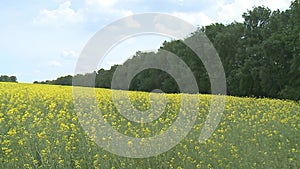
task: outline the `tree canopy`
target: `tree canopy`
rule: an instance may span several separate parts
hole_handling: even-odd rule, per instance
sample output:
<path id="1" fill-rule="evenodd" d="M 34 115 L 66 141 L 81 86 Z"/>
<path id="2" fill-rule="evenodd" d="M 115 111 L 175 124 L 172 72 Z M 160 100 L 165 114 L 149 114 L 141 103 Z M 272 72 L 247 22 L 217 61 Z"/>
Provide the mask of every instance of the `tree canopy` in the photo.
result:
<path id="1" fill-rule="evenodd" d="M 113 65 L 110 70 L 101 69 L 90 74 L 82 75 L 76 75 L 75 77 L 84 79 L 91 75 L 95 75 L 95 87 L 110 88 L 113 75 L 117 67 L 121 66 L 124 72 L 126 72 L 126 67 L 137 65 L 141 59 L 149 56 L 164 57 L 161 51 L 167 51 L 176 55 L 186 63 L 193 73 L 198 84 L 200 93 L 210 93 L 210 81 L 206 69 L 201 61 L 190 48 L 183 43 L 204 33 L 208 37 L 218 52 L 224 68 L 226 76 L 228 94 L 238 96 L 252 96 L 261 97 L 282 98 L 300 100 L 300 8 L 299 1 L 296 0 L 291 3 L 290 8 L 285 11 L 272 11 L 266 7 L 255 7 L 242 15 L 244 19 L 243 23 L 234 22 L 230 24 L 226 25 L 219 23 L 212 24 L 201 28 L 194 32 L 185 39 L 181 40 L 175 40 L 168 42 L 164 42 L 157 53 L 149 52 L 142 52 L 138 51 L 133 57 L 121 65 Z M 129 89 L 132 90 L 151 91 L 158 88 L 167 93 L 176 93 L 180 92 L 175 80 L 167 73 L 161 70 L 152 69 L 148 69 L 137 74 L 131 82 Z M 66 85 L 72 85 L 72 76 L 61 77 L 53 81 L 41 82 L 44 83 Z"/>
<path id="2" fill-rule="evenodd" d="M 0 82 L 17 82 L 17 77 L 16 76 L 12 76 L 2 75 L 0 77 Z"/>

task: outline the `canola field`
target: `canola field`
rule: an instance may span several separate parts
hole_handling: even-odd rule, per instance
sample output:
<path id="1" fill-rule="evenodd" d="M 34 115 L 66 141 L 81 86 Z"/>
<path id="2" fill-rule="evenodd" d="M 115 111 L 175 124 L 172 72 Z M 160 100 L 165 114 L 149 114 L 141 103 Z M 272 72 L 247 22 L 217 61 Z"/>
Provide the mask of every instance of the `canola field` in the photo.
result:
<path id="1" fill-rule="evenodd" d="M 9 83 L 0 83 L 0 168 L 6 169 L 15 168 L 105 168 L 113 169 L 124 168 L 145 168 L 150 169 L 163 168 L 172 168 L 176 169 L 189 168 L 300 168 L 300 103 L 295 101 L 270 99 L 265 98 L 259 99 L 226 96 L 226 105 L 221 120 L 212 136 L 203 143 L 199 142 L 198 138 L 206 117 L 208 113 L 211 99 L 211 95 L 197 95 L 200 99 L 200 106 L 196 109 L 198 113 L 196 121 L 188 135 L 175 147 L 164 153 L 148 158 L 132 158 L 122 157 L 109 152 L 98 146 L 82 127 L 75 110 L 73 99 L 73 87 Z M 96 103 L 103 114 L 103 119 L 117 131 L 132 137 L 142 138 L 154 136 L 167 130 L 174 122 L 180 109 L 180 94 L 170 94 L 166 96 L 167 104 L 160 117 L 150 123 L 139 123 L 130 121 L 118 113 L 111 98 L 111 90 L 105 89 L 95 89 Z M 149 94 L 144 92 L 129 92 L 131 102 L 137 109 L 144 110 L 150 109 Z M 83 122 L 87 124 L 97 123 L 97 119 L 92 119 Z M 91 110 L 88 102 L 82 101 L 82 104 L 86 104 L 87 109 Z M 88 111 L 82 113 L 89 115 Z M 82 96 L 88 100 L 88 96 Z M 196 110 L 192 105 L 191 109 Z M 109 138 L 99 138 L 104 140 Z"/>

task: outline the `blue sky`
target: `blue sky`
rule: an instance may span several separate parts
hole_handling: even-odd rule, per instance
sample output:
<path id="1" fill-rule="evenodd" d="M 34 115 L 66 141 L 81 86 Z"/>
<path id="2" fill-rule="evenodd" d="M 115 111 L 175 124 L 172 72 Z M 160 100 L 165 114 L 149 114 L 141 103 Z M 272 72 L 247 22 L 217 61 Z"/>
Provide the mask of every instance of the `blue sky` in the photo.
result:
<path id="1" fill-rule="evenodd" d="M 36 80 L 54 79 L 60 76 L 71 74 L 73 75 L 76 63 L 82 49 L 87 42 L 98 30 L 120 18 L 136 14 L 148 12 L 154 12 L 170 14 L 185 20 L 196 26 L 204 26 L 212 23 L 219 22 L 226 24 L 235 21 L 243 22 L 241 14 L 254 6 L 263 5 L 273 10 L 279 9 L 284 10 L 288 8 L 290 4 L 290 0 L 253 0 L 249 1 L 243 0 L 159 0 L 54 0 L 28 0 L 24 1 L 8 0 L 1 0 L 0 11 L 0 21 L 1 25 L 0 30 L 0 75 L 16 75 L 19 82 L 27 82 L 31 83 Z M 127 58 L 131 56 L 138 50 L 142 50 L 157 49 L 164 40 L 169 40 L 168 38 L 160 36 L 151 36 L 147 35 L 130 39 L 121 43 L 113 49 L 111 51 L 99 67 L 109 68 L 111 65 L 124 62 Z"/>

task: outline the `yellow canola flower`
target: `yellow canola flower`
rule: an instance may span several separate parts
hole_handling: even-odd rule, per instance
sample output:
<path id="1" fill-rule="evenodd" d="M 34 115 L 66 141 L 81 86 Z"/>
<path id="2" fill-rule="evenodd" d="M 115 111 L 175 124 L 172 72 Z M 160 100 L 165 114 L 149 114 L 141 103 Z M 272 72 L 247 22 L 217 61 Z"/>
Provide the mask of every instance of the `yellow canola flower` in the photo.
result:
<path id="1" fill-rule="evenodd" d="M 145 146 L 147 152 L 147 138 L 161 135 L 174 124 L 180 109 L 181 96 L 177 94 L 166 94 L 167 102 L 164 112 L 151 112 L 147 117 L 153 117 L 157 113 L 163 114 L 152 122 L 140 124 L 126 119 L 116 108 L 111 98 L 112 91 L 108 89 L 95 89 L 96 100 L 94 105 L 90 103 L 91 98 L 82 87 L 82 92 L 79 96 L 82 107 L 75 112 L 73 98 L 72 87 L 43 85 L 0 83 L 0 168 L 109 168 L 113 167 L 120 168 L 244 168 L 262 168 L 266 166 L 273 168 L 288 166 L 299 166 L 299 152 L 300 108 L 300 102 L 264 98 L 260 99 L 250 98 L 227 97 L 224 111 L 216 130 L 204 143 L 199 143 L 198 138 L 210 108 L 211 95 L 199 95 L 200 101 L 200 107 L 188 106 L 183 114 L 187 115 L 190 111 L 198 111 L 197 120 L 190 132 L 180 143 L 170 150 L 157 156 L 141 160 L 119 157 L 101 148 L 95 141 L 104 142 L 109 145 L 115 141 L 111 134 L 97 136 L 97 132 L 105 128 L 99 117 L 103 115 L 104 121 L 116 131 L 128 136 L 141 138 L 140 144 Z M 147 92 L 129 92 L 130 101 L 135 108 L 142 110 L 147 110 L 152 106 Z M 121 100 L 125 98 L 126 91 L 117 91 L 117 97 Z M 172 134 L 181 132 L 181 127 L 173 127 Z M 282 161 L 282 165 L 272 160 L 277 158 L 287 159 Z M 132 141 L 123 142 L 134 149 Z M 130 112 L 131 106 L 125 105 L 124 109 Z M 156 102 L 160 100 L 161 95 L 155 95 Z M 83 125 L 87 125 L 90 130 L 87 133 Z M 95 110 L 101 110 L 101 115 Z M 245 158 L 245 153 L 250 158 Z M 161 147 L 158 142 L 157 147 Z"/>
<path id="2" fill-rule="evenodd" d="M 15 136 L 17 133 L 16 129 L 14 128 L 10 130 L 9 130 L 7 134 L 10 136 Z"/>

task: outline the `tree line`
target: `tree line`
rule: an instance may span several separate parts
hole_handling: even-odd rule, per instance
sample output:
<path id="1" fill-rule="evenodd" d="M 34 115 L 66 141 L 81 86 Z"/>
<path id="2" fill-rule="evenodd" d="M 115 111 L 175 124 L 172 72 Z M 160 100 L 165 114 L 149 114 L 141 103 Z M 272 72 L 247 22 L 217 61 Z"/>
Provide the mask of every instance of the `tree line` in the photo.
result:
<path id="1" fill-rule="evenodd" d="M 92 73 L 88 73 L 84 75 L 68 76 L 60 77 L 55 80 L 35 83 L 41 83 L 61 85 L 72 85 L 73 78 L 80 79 L 86 83 L 82 86 L 94 86 L 88 79 L 95 78 L 94 87 L 111 88 L 111 83 L 115 70 L 119 68 L 126 72 L 131 70 L 134 66 L 138 66 L 143 64 L 142 58 L 157 57 L 164 57 L 164 51 L 168 51 L 176 55 L 186 63 L 193 73 L 199 88 L 199 93 L 210 93 L 210 83 L 208 74 L 203 63 L 191 49 L 184 44 L 192 39 L 200 37 L 204 33 L 209 39 L 217 51 L 222 62 L 225 71 L 228 95 L 243 96 L 266 97 L 300 100 L 300 9 L 299 0 L 291 2 L 290 8 L 284 11 L 272 11 L 266 7 L 255 7 L 242 15 L 244 20 L 243 23 L 236 22 L 226 25 L 218 23 L 199 28 L 185 39 L 181 40 L 165 41 L 157 52 L 142 52 L 138 51 L 133 57 L 121 65 L 114 65 L 108 70 L 101 69 Z M 151 91 L 158 88 L 167 93 L 176 93 L 180 92 L 179 86 L 174 78 L 164 71 L 155 69 L 147 69 L 136 75 L 130 83 L 129 90 L 147 91 Z"/>
<path id="2" fill-rule="evenodd" d="M 0 82 L 17 82 L 17 77 L 16 76 L 12 76 L 2 75 L 0 77 Z"/>

